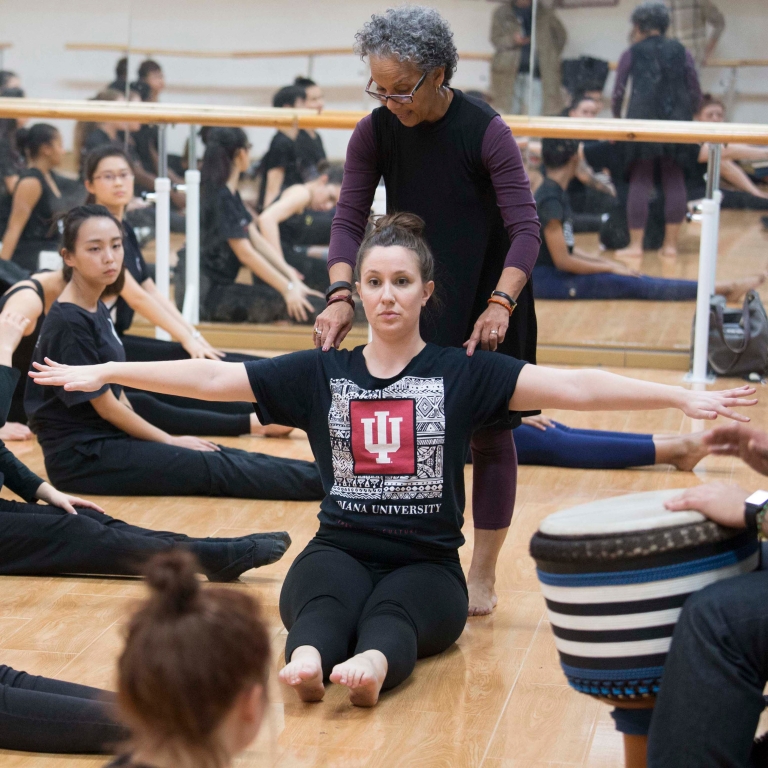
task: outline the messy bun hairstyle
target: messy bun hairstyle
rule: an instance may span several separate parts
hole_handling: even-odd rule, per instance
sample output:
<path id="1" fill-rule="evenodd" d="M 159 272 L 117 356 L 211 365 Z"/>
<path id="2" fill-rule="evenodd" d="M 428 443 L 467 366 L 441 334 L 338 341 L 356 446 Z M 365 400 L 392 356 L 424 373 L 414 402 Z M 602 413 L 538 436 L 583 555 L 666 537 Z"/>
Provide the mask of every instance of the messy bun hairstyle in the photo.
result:
<path id="1" fill-rule="evenodd" d="M 218 768 L 229 760 L 218 740 L 218 729 L 240 694 L 259 683 L 266 688 L 270 655 L 269 638 L 256 600 L 246 592 L 224 588 L 202 588 L 196 574 L 200 567 L 193 555 L 181 548 L 153 557 L 145 570 L 151 594 L 130 620 L 124 650 L 118 662 L 118 703 L 123 717 L 133 736 L 130 748 L 152 753 L 161 747 L 164 753 L 176 753 L 180 758 L 192 757 L 196 766 Z"/>
<path id="2" fill-rule="evenodd" d="M 355 280 L 359 281 L 364 260 L 371 250 L 375 247 L 388 247 L 399 246 L 413 252 L 417 260 L 422 281 L 426 283 L 434 279 L 434 258 L 424 236 L 425 222 L 416 214 L 405 212 L 400 212 L 381 216 L 371 217 L 369 229 L 358 250 L 355 272 Z"/>

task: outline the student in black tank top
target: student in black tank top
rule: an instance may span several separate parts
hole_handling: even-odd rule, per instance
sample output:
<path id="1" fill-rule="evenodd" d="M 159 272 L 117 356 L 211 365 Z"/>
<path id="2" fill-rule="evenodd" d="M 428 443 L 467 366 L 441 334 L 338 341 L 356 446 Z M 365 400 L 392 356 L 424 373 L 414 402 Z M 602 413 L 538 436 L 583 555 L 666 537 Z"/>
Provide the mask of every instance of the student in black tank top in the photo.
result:
<path id="1" fill-rule="evenodd" d="M 724 392 L 697 392 L 623 378 L 605 372 L 546 369 L 506 356 L 479 350 L 470 357 L 461 349 L 424 343 L 419 330 L 420 314 L 432 295 L 434 263 L 418 217 L 403 213 L 381 218 L 361 245 L 357 269 L 357 287 L 371 327 L 372 342 L 351 351 L 305 351 L 241 366 L 206 360 L 65 367 L 54 362 L 31 375 L 39 384 L 77 394 L 96 392 L 114 383 L 189 396 L 226 400 L 250 398 L 265 420 L 305 428 L 318 462 L 325 492 L 320 508 L 318 533 L 292 565 L 281 591 L 280 610 L 288 635 L 281 681 L 294 687 L 305 702 L 323 698 L 325 678 L 349 688 L 351 702 L 364 707 L 376 705 L 380 691 L 397 686 L 412 673 L 417 658 L 440 653 L 454 643 L 466 625 L 468 597 L 457 549 L 463 544 L 464 463 L 471 437 L 479 426 L 509 418 L 511 414 L 546 407 L 582 410 L 679 408 L 694 419 L 717 413 L 743 421 L 730 407 L 757 403 L 752 386 Z"/>
<path id="2" fill-rule="evenodd" d="M 426 237 L 435 255 L 439 298 L 446 309 L 442 314 L 429 309 L 422 318 L 423 338 L 437 344 L 467 349 L 470 355 L 478 346 L 535 363 L 536 321 L 530 277 L 540 243 L 535 206 L 520 152 L 509 129 L 491 107 L 449 86 L 459 58 L 449 25 L 435 10 L 405 5 L 374 16 L 357 34 L 357 51 L 370 59 L 371 76 L 367 92 L 384 104 L 358 124 L 348 145 L 343 186 L 333 225 L 329 255 L 329 282 L 349 281 L 379 180 L 385 179 L 388 212 L 405 211 L 416 213 L 426 222 Z M 473 509 L 475 548 L 469 580 L 470 615 L 489 614 L 495 605 L 495 563 L 512 519 L 516 488 L 516 457 L 511 429 L 520 423 L 517 415 L 510 421 L 479 430 L 473 441 Z M 317 321 L 316 345 L 327 349 L 343 340 L 353 321 L 352 308 L 338 301 L 326 309 Z"/>
<path id="3" fill-rule="evenodd" d="M 64 156 L 64 149 L 59 131 L 55 127 L 45 124 L 36 124 L 25 133 L 19 131 L 16 136 L 21 149 L 25 150 L 29 158 L 29 168 L 21 173 L 14 192 L 10 216 L 3 240 L 2 259 L 11 260 L 31 272 L 38 270 L 40 251 L 58 251 L 58 232 L 52 230 L 55 218 L 61 207 L 62 196 L 52 170 L 59 166 Z"/>

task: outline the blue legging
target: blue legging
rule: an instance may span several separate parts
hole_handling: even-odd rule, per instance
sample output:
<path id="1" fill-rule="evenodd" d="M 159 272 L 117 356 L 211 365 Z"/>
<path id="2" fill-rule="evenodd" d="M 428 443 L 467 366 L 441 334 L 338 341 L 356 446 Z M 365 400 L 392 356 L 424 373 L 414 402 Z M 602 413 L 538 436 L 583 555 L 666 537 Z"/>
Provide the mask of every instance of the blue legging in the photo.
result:
<path id="1" fill-rule="evenodd" d="M 591 469 L 619 469 L 629 467 L 653 465 L 656 457 L 652 435 L 571 428 L 556 422 L 556 428 L 549 427 L 544 431 L 525 423 L 513 431 L 519 464 L 526 464 Z"/>
<path id="2" fill-rule="evenodd" d="M 566 272 L 549 265 L 537 265 L 533 271 L 533 290 L 535 299 L 630 299 L 668 301 L 692 301 L 696 299 L 697 281 L 658 278 L 645 276 L 637 277 L 607 273 L 587 274 L 583 275 Z"/>

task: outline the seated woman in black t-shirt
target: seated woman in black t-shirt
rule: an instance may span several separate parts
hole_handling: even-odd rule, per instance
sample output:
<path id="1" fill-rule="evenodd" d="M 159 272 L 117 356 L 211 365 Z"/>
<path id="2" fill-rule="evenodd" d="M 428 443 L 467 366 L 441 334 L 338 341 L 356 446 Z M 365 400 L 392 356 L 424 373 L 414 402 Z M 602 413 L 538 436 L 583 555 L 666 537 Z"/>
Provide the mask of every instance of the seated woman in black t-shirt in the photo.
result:
<path id="1" fill-rule="evenodd" d="M 536 192 L 535 197 L 541 229 L 541 244 L 538 258 L 533 271 L 533 288 L 536 299 L 637 299 L 671 301 L 695 301 L 697 292 L 697 281 L 659 278 L 644 276 L 621 262 L 597 255 L 590 255 L 577 247 L 574 240 L 571 209 L 566 189 L 574 177 L 579 163 L 578 141 L 565 139 L 543 139 L 542 144 L 542 157 L 545 170 L 545 179 Z M 736 301 L 765 281 L 766 273 L 715 285 L 715 292 L 725 296 L 730 301 Z"/>
<path id="2" fill-rule="evenodd" d="M 339 197 L 343 176 L 343 166 L 324 163 L 320 167 L 321 175 L 310 181 L 292 186 L 283 191 L 279 198 L 261 213 L 258 219 L 258 225 L 264 237 L 286 261 L 304 275 L 305 282 L 312 288 L 324 291 L 329 285 L 327 263 L 328 245 L 330 241 L 332 214 Z"/>
<path id="3" fill-rule="evenodd" d="M 420 312 L 433 294 L 433 259 L 423 235 L 423 222 L 411 214 L 401 213 L 381 218 L 360 246 L 357 263 L 357 287 L 371 328 L 372 342 L 355 350 L 305 351 L 240 366 L 205 360 L 152 363 L 112 363 L 73 368 L 56 363 L 35 366 L 34 380 L 71 393 L 100 391 L 111 383 L 209 399 L 252 399 L 264 420 L 305 428 L 317 458 L 326 495 L 320 506 L 320 531 L 293 563 L 280 594 L 280 614 L 289 632 L 280 680 L 294 687 L 305 702 L 323 698 L 325 678 L 349 688 L 352 704 L 374 706 L 381 692 L 402 683 L 412 672 L 417 658 L 443 652 L 458 639 L 466 623 L 468 604 L 466 584 L 459 560 L 465 499 L 464 464 L 473 431 L 483 425 L 508 420 L 511 412 L 553 408 L 580 410 L 642 410 L 678 408 L 692 418 L 748 420 L 731 408 L 755 403 L 752 386 L 721 392 L 699 392 L 621 377 L 604 371 L 547 369 L 489 352 L 426 345 L 419 333 Z"/>
<path id="4" fill-rule="evenodd" d="M 240 175 L 249 168 L 249 143 L 245 132 L 238 128 L 214 128 L 209 131 L 201 174 L 201 317 L 207 320 L 231 322 L 245 321 L 263 323 L 291 319 L 302 322 L 311 322 L 324 305 L 322 294 L 307 287 L 299 274 L 261 235 L 244 205 L 237 190 Z M 236 279 L 243 265 L 252 272 L 253 285 L 237 284 Z"/>
<path id="5" fill-rule="evenodd" d="M 24 403 L 30 425 L 42 446 L 48 476 L 61 488 L 78 492 L 111 495 L 201 495 L 294 500 L 309 500 L 323 497 L 317 466 L 312 462 L 285 459 L 219 446 L 193 436 L 174 437 L 143 419 L 134 410 L 120 387 L 102 389 L 97 394 L 78 395 L 61 390 L 45 390 L 32 382 L 27 384 Z M 116 293 L 123 275 L 123 232 L 120 224 L 104 206 L 85 206 L 73 209 L 64 220 L 62 255 L 64 259 L 66 287 L 46 315 L 32 359 L 41 363 L 46 357 L 67 359 L 74 364 L 125 360 L 124 348 L 101 297 L 108 286 Z"/>

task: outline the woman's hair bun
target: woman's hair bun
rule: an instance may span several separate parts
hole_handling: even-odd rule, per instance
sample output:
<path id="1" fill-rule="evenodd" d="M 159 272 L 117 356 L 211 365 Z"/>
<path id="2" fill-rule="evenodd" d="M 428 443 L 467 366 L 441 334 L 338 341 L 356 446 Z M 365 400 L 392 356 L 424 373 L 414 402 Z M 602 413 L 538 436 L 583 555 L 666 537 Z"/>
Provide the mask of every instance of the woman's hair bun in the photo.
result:
<path id="1" fill-rule="evenodd" d="M 190 553 L 181 549 L 175 549 L 171 551 L 155 556 L 150 562 L 146 570 L 146 578 L 148 583 L 164 612 L 174 615 L 186 613 L 193 609 L 200 593 L 200 587 L 196 574 L 199 568 L 196 558 Z"/>
<path id="2" fill-rule="evenodd" d="M 390 228 L 395 228 L 409 232 L 418 237 L 422 237 L 425 227 L 425 223 L 423 219 L 415 214 L 407 212 L 396 212 L 398 213 L 388 214 L 372 217 L 371 221 L 375 231 L 381 231 Z"/>

